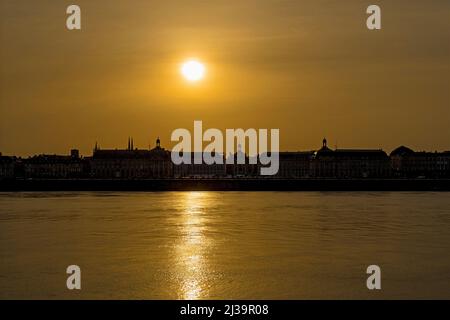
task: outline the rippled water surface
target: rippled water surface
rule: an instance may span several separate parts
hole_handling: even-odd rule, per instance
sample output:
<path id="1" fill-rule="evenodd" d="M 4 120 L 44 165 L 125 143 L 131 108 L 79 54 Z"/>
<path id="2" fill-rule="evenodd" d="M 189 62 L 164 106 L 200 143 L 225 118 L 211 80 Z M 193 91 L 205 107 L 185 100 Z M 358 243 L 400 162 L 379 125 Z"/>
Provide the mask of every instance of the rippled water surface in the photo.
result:
<path id="1" fill-rule="evenodd" d="M 74 193 L 0 193 L 0 298 L 12 298 L 175 299 L 236 299 L 383 298 L 450 298 L 450 193 L 330 192 L 149 192 L 123 193 L 80 192 Z M 366 289 L 366 267 L 372 264 L 380 265 L 382 272 L 382 290 L 376 292 Z M 82 291 L 66 290 L 66 267 L 72 264 L 80 265 L 82 272 Z"/>

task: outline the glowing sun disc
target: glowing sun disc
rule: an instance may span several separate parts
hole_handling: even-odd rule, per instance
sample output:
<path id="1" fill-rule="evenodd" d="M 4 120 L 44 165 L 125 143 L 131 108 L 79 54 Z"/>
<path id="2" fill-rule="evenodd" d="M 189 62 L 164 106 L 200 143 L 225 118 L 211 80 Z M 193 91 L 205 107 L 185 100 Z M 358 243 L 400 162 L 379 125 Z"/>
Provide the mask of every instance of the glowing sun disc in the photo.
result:
<path id="1" fill-rule="evenodd" d="M 191 60 L 184 62 L 181 68 L 181 73 L 186 80 L 193 82 L 198 81 L 204 78 L 205 70 L 205 68 L 203 64 L 196 60 Z"/>

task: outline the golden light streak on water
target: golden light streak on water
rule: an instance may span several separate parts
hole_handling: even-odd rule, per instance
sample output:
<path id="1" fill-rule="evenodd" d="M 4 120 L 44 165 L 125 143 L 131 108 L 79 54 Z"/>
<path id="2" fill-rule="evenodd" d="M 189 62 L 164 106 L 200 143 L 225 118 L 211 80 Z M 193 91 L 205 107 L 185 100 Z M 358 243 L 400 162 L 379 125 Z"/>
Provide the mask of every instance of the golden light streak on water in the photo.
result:
<path id="1" fill-rule="evenodd" d="M 182 202 L 184 206 L 184 213 L 182 217 L 182 224 L 180 229 L 181 233 L 180 242 L 177 248 L 178 259 L 181 269 L 180 274 L 184 275 L 182 280 L 179 294 L 179 298 L 192 300 L 204 298 L 205 288 L 201 285 L 207 276 L 207 267 L 205 259 L 205 249 L 207 245 L 205 236 L 203 232 L 204 227 L 202 214 L 207 210 L 207 202 L 205 193 L 201 192 L 189 192 L 183 194 Z"/>

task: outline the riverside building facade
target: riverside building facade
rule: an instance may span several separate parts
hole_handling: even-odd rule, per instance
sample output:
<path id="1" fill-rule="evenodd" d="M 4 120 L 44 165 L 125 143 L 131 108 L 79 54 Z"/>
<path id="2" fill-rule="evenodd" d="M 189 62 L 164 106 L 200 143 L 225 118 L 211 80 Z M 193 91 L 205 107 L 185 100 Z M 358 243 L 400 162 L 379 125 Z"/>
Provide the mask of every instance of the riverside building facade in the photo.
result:
<path id="1" fill-rule="evenodd" d="M 212 179 L 241 178 L 264 179 L 367 179 L 404 178 L 450 178 L 450 151 L 440 152 L 416 152 L 409 148 L 402 146 L 392 151 L 389 156 L 382 149 L 330 149 L 325 138 L 321 148 L 315 151 L 279 152 L 279 169 L 276 175 L 260 176 L 261 164 L 259 160 L 248 156 L 240 151 L 227 157 L 223 156 L 223 164 L 194 163 L 194 153 L 190 153 L 191 163 L 175 165 L 171 158 L 171 151 L 162 148 L 160 138 L 156 139 L 156 146 L 145 150 L 134 148 L 133 139 L 129 138 L 127 149 L 102 149 L 96 144 L 91 157 L 80 157 L 78 150 L 72 150 L 70 155 L 40 155 L 23 159 L 15 157 L 0 156 L 0 179 L 22 178 L 31 179 L 171 179 Z M 245 159 L 245 163 L 237 163 L 238 156 Z M 234 163 L 229 163 L 230 157 L 234 157 Z"/>

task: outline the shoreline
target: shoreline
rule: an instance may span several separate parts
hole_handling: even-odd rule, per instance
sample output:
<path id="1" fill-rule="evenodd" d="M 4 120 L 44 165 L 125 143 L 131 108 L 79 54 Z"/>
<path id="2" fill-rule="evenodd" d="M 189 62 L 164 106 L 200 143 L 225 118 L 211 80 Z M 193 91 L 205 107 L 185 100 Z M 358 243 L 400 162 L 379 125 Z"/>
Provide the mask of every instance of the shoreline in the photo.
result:
<path id="1" fill-rule="evenodd" d="M 450 179 L 250 179 L 141 179 L 131 180 L 109 179 L 26 179 L 0 180 L 0 192 L 43 191 L 450 191 Z"/>

